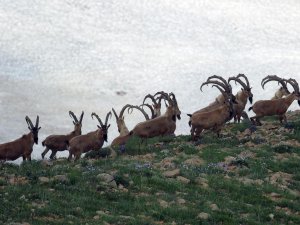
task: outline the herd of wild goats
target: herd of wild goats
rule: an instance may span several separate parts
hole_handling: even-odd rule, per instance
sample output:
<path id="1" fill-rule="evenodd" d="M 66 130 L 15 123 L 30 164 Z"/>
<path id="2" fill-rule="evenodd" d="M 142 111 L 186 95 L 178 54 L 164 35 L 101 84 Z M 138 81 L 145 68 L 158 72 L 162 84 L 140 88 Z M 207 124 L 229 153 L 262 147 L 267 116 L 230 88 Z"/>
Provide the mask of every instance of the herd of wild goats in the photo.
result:
<path id="1" fill-rule="evenodd" d="M 112 110 L 116 118 L 117 127 L 120 134 L 112 141 L 111 146 L 121 146 L 125 144 L 131 136 L 137 136 L 143 139 L 159 136 L 170 135 L 174 134 L 176 127 L 176 118 L 180 119 L 181 112 L 179 109 L 175 95 L 172 93 L 167 93 L 160 91 L 153 95 L 149 94 L 144 97 L 143 104 L 139 106 L 125 105 L 118 115 L 114 109 Z M 191 128 L 191 136 L 193 141 L 198 139 L 203 130 L 212 130 L 219 136 L 220 130 L 224 124 L 234 118 L 234 122 L 240 122 L 241 117 L 249 118 L 244 110 L 248 99 L 252 105 L 253 96 L 249 82 L 247 78 L 244 74 L 240 74 L 235 77 L 230 77 L 227 81 L 223 78 L 215 75 L 210 77 L 200 87 L 201 92 L 203 86 L 210 84 L 218 89 L 221 93 L 214 101 L 206 107 L 188 115 L 190 118 L 188 123 Z M 96 113 L 92 113 L 92 118 L 95 117 L 98 121 L 100 125 L 97 130 L 81 135 L 82 120 L 84 113 L 82 112 L 79 121 L 73 112 L 69 111 L 69 115 L 73 118 L 74 129 L 71 133 L 64 135 L 49 135 L 41 144 L 46 147 L 42 155 L 42 159 L 49 150 L 52 151 L 49 159 L 53 159 L 58 151 L 68 150 L 69 154 L 68 161 L 74 156 L 76 160 L 80 158 L 81 154 L 93 150 L 99 150 L 107 140 L 108 124 L 108 119 L 112 116 L 111 112 L 107 113 L 104 124 Z M 249 109 L 256 114 L 250 118 L 254 125 L 261 125 L 260 118 L 267 116 L 278 115 L 280 122 L 287 122 L 285 113 L 294 100 L 298 100 L 300 106 L 300 100 L 299 85 L 295 79 L 284 79 L 274 75 L 269 75 L 261 81 L 262 89 L 268 81 L 276 81 L 282 85 L 271 100 L 260 100 L 256 102 Z M 30 132 L 11 142 L 0 144 L 0 160 L 14 160 L 22 156 L 24 160 L 31 160 L 31 155 L 34 143 L 38 144 L 39 121 L 39 116 L 37 116 L 35 127 L 27 115 L 25 119 L 28 125 Z M 129 111 L 135 109 L 141 111 L 145 117 L 146 121 L 138 123 L 130 132 L 126 126 L 123 114 L 126 109 Z M 242 86 L 241 90 L 235 95 L 232 92 L 232 88 L 230 84 L 233 80 Z M 161 115 L 161 105 L 162 99 L 165 103 L 166 107 L 166 112 Z M 151 119 L 144 110 L 143 107 L 148 107 L 151 111 Z M 294 91 L 290 92 L 287 87 L 288 84 L 292 86 Z M 147 99 L 151 99 L 153 103 L 152 105 L 145 103 Z"/>

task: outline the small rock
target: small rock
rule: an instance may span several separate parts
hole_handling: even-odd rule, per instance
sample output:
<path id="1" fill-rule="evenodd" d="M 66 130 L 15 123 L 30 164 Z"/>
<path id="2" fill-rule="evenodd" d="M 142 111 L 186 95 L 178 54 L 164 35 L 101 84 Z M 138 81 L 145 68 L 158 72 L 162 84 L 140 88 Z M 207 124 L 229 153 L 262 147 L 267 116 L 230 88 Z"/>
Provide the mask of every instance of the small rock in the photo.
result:
<path id="1" fill-rule="evenodd" d="M 198 214 L 197 218 L 198 218 L 206 220 L 208 219 L 210 215 L 207 213 L 202 212 Z"/>
<path id="2" fill-rule="evenodd" d="M 272 221 L 274 218 L 274 214 L 270 213 L 272 214 L 269 214 L 269 217 Z"/>
<path id="3" fill-rule="evenodd" d="M 106 215 L 106 213 L 104 211 L 100 210 L 95 212 L 97 213 L 95 214 L 100 215 Z"/>
<path id="4" fill-rule="evenodd" d="M 204 164 L 205 163 L 204 160 L 201 159 L 197 157 L 193 157 L 195 158 L 191 158 L 184 161 L 184 164 L 189 165 L 196 166 L 200 166 Z"/>
<path id="5" fill-rule="evenodd" d="M 185 199 L 181 198 L 178 198 L 177 201 L 178 204 L 185 204 L 186 203 Z"/>
<path id="6" fill-rule="evenodd" d="M 49 183 L 50 181 L 50 179 L 46 177 L 40 177 L 38 178 L 41 183 Z"/>
<path id="7" fill-rule="evenodd" d="M 41 164 L 44 166 L 49 166 L 47 167 L 53 166 L 53 162 L 48 160 L 42 160 Z"/>
<path id="8" fill-rule="evenodd" d="M 217 205 L 215 204 L 211 204 L 210 207 L 212 211 L 218 211 L 219 209 Z"/>
<path id="9" fill-rule="evenodd" d="M 179 175 L 180 173 L 180 169 L 174 169 L 176 170 L 168 171 L 164 172 L 163 175 L 168 178 L 173 178 Z"/>
<path id="10" fill-rule="evenodd" d="M 114 179 L 115 178 L 111 175 L 106 173 L 101 173 L 103 174 L 99 174 L 98 173 L 97 178 L 106 183 L 109 183 L 113 181 Z"/>
<path id="11" fill-rule="evenodd" d="M 190 182 L 191 181 L 187 178 L 181 176 L 177 176 L 177 178 L 176 179 L 182 183 L 185 184 L 189 184 Z"/>
<path id="12" fill-rule="evenodd" d="M 166 201 L 159 199 L 158 201 L 161 207 L 166 208 L 168 207 L 168 203 Z"/>
<path id="13" fill-rule="evenodd" d="M 99 217 L 101 216 L 97 215 L 92 218 L 95 220 L 99 220 L 101 218 Z"/>
<path id="14" fill-rule="evenodd" d="M 54 180 L 61 182 L 67 182 L 68 180 L 67 176 L 65 175 L 57 175 L 53 177 L 53 181 Z"/>

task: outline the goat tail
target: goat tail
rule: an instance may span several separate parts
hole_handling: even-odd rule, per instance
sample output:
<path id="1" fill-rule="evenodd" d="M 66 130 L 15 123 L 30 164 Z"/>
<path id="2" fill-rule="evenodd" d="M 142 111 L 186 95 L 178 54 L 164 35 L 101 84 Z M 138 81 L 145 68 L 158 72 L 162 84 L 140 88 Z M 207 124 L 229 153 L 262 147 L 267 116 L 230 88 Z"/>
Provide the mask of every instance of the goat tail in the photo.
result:
<path id="1" fill-rule="evenodd" d="M 43 148 L 45 145 L 45 139 L 42 143 Z"/>
<path id="2" fill-rule="evenodd" d="M 252 107 L 251 107 L 247 110 L 250 111 L 254 108 Z"/>

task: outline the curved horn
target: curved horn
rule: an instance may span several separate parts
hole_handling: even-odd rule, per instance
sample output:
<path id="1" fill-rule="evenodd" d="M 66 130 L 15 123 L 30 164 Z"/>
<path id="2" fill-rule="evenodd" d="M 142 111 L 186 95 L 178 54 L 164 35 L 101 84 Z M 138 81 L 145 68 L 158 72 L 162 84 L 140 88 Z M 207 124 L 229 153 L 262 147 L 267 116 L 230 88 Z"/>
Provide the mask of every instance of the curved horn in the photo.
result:
<path id="1" fill-rule="evenodd" d="M 82 124 L 83 117 L 84 113 L 84 111 L 82 111 L 82 113 L 80 117 L 79 123 Z"/>
<path id="2" fill-rule="evenodd" d="M 172 105 L 173 101 L 171 100 L 169 95 L 166 93 L 162 91 L 161 92 L 157 92 L 154 96 L 159 95 L 157 94 L 161 94 L 161 96 L 159 97 L 163 98 L 163 99 L 168 101 L 169 105 Z"/>
<path id="3" fill-rule="evenodd" d="M 111 119 L 112 114 L 111 111 L 109 111 L 106 116 L 105 123 L 106 127 L 108 122 L 109 116 Z"/>
<path id="4" fill-rule="evenodd" d="M 149 98 L 150 98 L 154 104 L 158 104 L 157 103 L 153 95 L 149 94 L 145 96 L 143 101 L 143 105 L 148 97 Z"/>
<path id="5" fill-rule="evenodd" d="M 248 90 L 250 87 L 249 81 L 247 77 L 245 77 L 247 76 L 243 74 L 239 74 L 235 77 L 238 78 L 243 77 L 245 79 Z"/>
<path id="6" fill-rule="evenodd" d="M 28 125 L 28 128 L 33 129 L 34 127 L 32 122 L 28 116 L 26 116 L 25 119 Z"/>
<path id="7" fill-rule="evenodd" d="M 223 77 L 216 75 L 212 75 L 214 76 L 211 76 L 206 80 L 209 81 L 214 78 L 217 79 L 221 80 L 224 84 L 224 85 L 228 87 L 228 90 L 225 91 L 229 92 L 227 93 L 232 92 L 232 88 L 230 84 L 228 84 L 228 83 Z"/>
<path id="8" fill-rule="evenodd" d="M 237 82 L 246 90 L 248 90 L 249 89 L 247 85 L 242 81 L 238 78 L 236 77 L 231 77 L 228 79 L 228 83 L 233 80 L 236 82 Z"/>
<path id="9" fill-rule="evenodd" d="M 121 109 L 121 110 L 119 114 L 119 117 L 117 118 L 122 118 L 125 110 L 127 107 L 131 107 L 133 105 L 127 104 Z"/>
<path id="10" fill-rule="evenodd" d="M 78 122 L 78 120 L 74 113 L 71 111 L 69 111 L 69 114 L 72 119 L 73 117 L 73 119 L 77 124 Z"/>
<path id="11" fill-rule="evenodd" d="M 268 75 L 268 76 L 262 79 L 261 84 L 262 88 L 264 89 L 265 84 L 270 81 L 276 81 L 281 84 L 284 89 L 288 91 L 285 81 L 285 80 L 275 75 Z"/>
<path id="12" fill-rule="evenodd" d="M 213 76 L 208 77 L 207 81 L 211 81 L 210 80 L 215 78 L 220 80 L 225 84 L 227 84 L 227 81 L 222 77 L 217 75 L 213 75 Z"/>
<path id="13" fill-rule="evenodd" d="M 141 104 L 143 105 L 139 105 L 143 108 L 143 106 L 147 106 L 150 110 L 152 115 L 151 116 L 152 119 L 155 118 L 154 111 L 151 105 L 147 104 Z"/>
<path id="14" fill-rule="evenodd" d="M 103 124 L 101 120 L 98 115 L 94 112 L 91 114 L 92 120 L 94 115 L 95 116 L 100 124 L 102 128 L 103 126 Z"/>
<path id="15" fill-rule="evenodd" d="M 290 85 L 291 83 L 291 86 L 295 89 L 293 90 L 297 93 L 299 93 L 299 86 L 296 80 L 291 78 L 285 81 L 288 82 Z"/>
<path id="16" fill-rule="evenodd" d="M 225 98 L 226 99 L 228 99 L 228 94 L 218 86 L 216 85 L 212 85 L 212 87 L 215 87 L 219 89 L 219 90 Z"/>
<path id="17" fill-rule="evenodd" d="M 168 94 L 170 95 L 168 96 L 172 97 L 173 102 L 177 105 L 177 101 L 175 96 L 173 92 L 172 92 Z"/>
<path id="18" fill-rule="evenodd" d="M 133 109 L 133 108 L 137 109 L 142 112 L 146 119 L 147 120 L 149 120 L 149 116 L 148 115 L 143 109 L 138 106 L 130 106 L 132 107 L 128 108 L 128 111 L 129 113 L 129 109 Z"/>
<path id="19" fill-rule="evenodd" d="M 114 109 L 113 107 L 112 110 L 115 116 L 117 121 L 118 121 L 118 116 L 115 110 Z"/>
<path id="20" fill-rule="evenodd" d="M 215 84 L 222 87 L 223 89 L 224 87 L 224 89 L 227 93 L 231 93 L 231 91 L 228 86 L 218 81 L 217 81 L 210 80 L 205 82 L 200 86 L 200 90 L 202 91 L 202 87 L 207 84 Z"/>

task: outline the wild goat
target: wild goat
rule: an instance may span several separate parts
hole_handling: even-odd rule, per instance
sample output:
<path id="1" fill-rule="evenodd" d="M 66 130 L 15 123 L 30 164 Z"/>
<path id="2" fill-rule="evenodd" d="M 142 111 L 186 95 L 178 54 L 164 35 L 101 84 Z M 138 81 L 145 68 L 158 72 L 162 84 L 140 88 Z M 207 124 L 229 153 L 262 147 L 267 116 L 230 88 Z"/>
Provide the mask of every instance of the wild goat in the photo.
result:
<path id="1" fill-rule="evenodd" d="M 101 126 L 97 125 L 98 129 L 95 131 L 88 133 L 84 135 L 80 135 L 73 138 L 68 142 L 66 143 L 70 146 L 68 148 L 69 152 L 69 155 L 68 160 L 70 161 L 71 160 L 73 155 L 75 156 L 75 160 L 79 159 L 82 153 L 85 153 L 91 150 L 100 150 L 104 143 L 104 141 L 107 142 L 107 132 L 110 125 L 111 124 L 107 125 L 108 120 L 111 115 L 111 111 L 106 115 L 105 124 L 103 124 L 101 120 L 97 114 L 92 112 L 91 117 L 95 116 L 97 119 L 100 125 Z"/>
<path id="2" fill-rule="evenodd" d="M 207 81 L 202 84 L 200 88 L 201 92 L 202 90 L 203 85 L 213 83 L 219 86 L 220 86 L 226 90 L 226 93 L 229 94 L 231 93 L 232 95 L 232 88 L 230 84 L 222 77 L 217 75 L 213 75 L 213 76 L 208 77 Z M 219 103 L 223 104 L 225 100 L 225 96 L 224 98 L 223 94 L 220 94 L 215 100 L 214 102 L 209 105 L 209 106 L 218 105 Z M 220 81 L 215 80 L 211 80 L 213 79 L 217 79 Z"/>
<path id="3" fill-rule="evenodd" d="M 247 99 L 249 99 L 249 101 L 252 105 L 253 96 L 249 82 L 247 77 L 243 74 L 240 74 L 235 77 L 230 77 L 228 80 L 228 84 L 230 81 L 234 81 L 239 83 L 242 87 L 240 91 L 235 95 L 235 99 L 237 103 L 237 104 L 232 105 L 234 106 L 234 113 L 233 118 L 234 116 L 234 122 L 236 122 L 240 123 L 240 120 L 242 116 L 242 114 L 245 114 L 244 110 L 247 103 Z M 246 83 L 245 83 L 239 78 L 241 77 L 242 77 L 245 79 Z"/>
<path id="4" fill-rule="evenodd" d="M 287 87 L 287 83 L 286 79 L 281 78 L 275 75 L 269 75 L 261 80 L 261 85 L 264 90 L 264 86 L 267 82 L 272 81 L 279 81 L 277 82 L 281 84 L 281 87 L 276 91 L 274 96 L 270 99 L 272 100 L 281 98 L 290 94 L 290 92 Z"/>
<path id="5" fill-rule="evenodd" d="M 112 109 L 113 112 L 116 118 L 116 121 L 119 133 L 121 134 L 113 140 L 111 144 L 111 146 L 115 146 L 124 145 L 127 141 L 129 137 L 129 131 L 125 124 L 124 117 L 123 115 L 126 108 L 128 108 L 128 112 L 129 110 L 134 108 L 137 109 L 142 112 L 145 117 L 146 120 L 149 120 L 149 117 L 145 111 L 141 108 L 137 106 L 133 106 L 133 105 L 128 104 L 124 106 L 120 112 L 119 117 L 113 108 Z"/>
<path id="6" fill-rule="evenodd" d="M 176 116 L 179 120 L 180 119 L 180 115 L 181 113 L 178 107 L 178 105 L 174 94 L 172 93 L 168 94 L 164 93 L 163 96 L 167 101 L 169 105 L 167 107 L 166 113 L 153 119 L 138 123 L 133 129 L 130 133 L 130 135 L 133 135 L 138 136 L 142 138 L 149 138 L 153 137 L 166 135 L 171 134 L 174 132 L 174 126 L 176 130 Z"/>
<path id="7" fill-rule="evenodd" d="M 228 95 L 232 95 L 232 89 L 229 83 L 223 78 L 221 76 L 213 75 L 208 78 L 206 82 L 204 82 L 200 87 L 201 92 L 204 85 L 213 84 L 217 85 L 219 87 L 223 88 L 223 92 L 226 92 L 226 96 Z M 193 113 L 199 112 L 208 111 L 209 111 L 216 107 L 220 106 L 220 104 L 224 104 L 226 101 L 226 100 L 222 93 L 221 95 L 220 95 L 216 98 L 214 102 L 211 103 L 207 106 Z M 216 78 L 222 81 L 222 82 L 215 80 L 211 80 L 215 78 Z M 236 98 L 232 96 L 234 100 Z"/>
<path id="8" fill-rule="evenodd" d="M 34 127 L 29 117 L 27 116 L 26 115 L 25 119 L 28 125 L 28 129 L 31 131 L 27 134 L 25 134 L 21 137 L 11 142 L 0 144 L 0 160 L 15 160 L 22 156 L 23 157 L 23 161 L 27 160 L 31 161 L 31 154 L 33 150 L 33 147 L 34 143 L 38 144 L 38 133 L 41 128 L 42 127 L 38 127 L 39 125 L 39 116 L 37 116 L 36 120 L 36 124 Z"/>
<path id="9" fill-rule="evenodd" d="M 276 99 L 270 100 L 262 100 L 255 102 L 253 106 L 249 108 L 249 112 L 251 109 L 256 115 L 250 118 L 253 124 L 262 125 L 260 121 L 260 118 L 267 116 L 279 115 L 279 119 L 281 124 L 283 119 L 286 124 L 287 122 L 286 116 L 285 114 L 287 110 L 294 100 L 298 100 L 298 104 L 300 105 L 300 99 L 299 86 L 295 79 L 290 79 L 285 81 L 293 86 L 294 92 L 290 94 L 283 98 Z"/>
<path id="10" fill-rule="evenodd" d="M 54 159 L 56 155 L 57 151 L 62 151 L 67 150 L 67 145 L 66 143 L 76 136 L 81 135 L 82 121 L 84 113 L 83 111 L 81 115 L 79 121 L 78 120 L 74 113 L 71 111 L 69 111 L 69 114 L 72 119 L 73 117 L 74 130 L 68 134 L 64 135 L 51 135 L 46 138 L 42 143 L 43 146 L 46 146 L 46 148 L 41 155 L 44 160 L 45 153 L 46 154 L 50 149 L 52 152 L 50 156 L 50 159 Z"/>
<path id="11" fill-rule="evenodd" d="M 222 97 L 218 96 L 214 102 L 203 108 L 194 112 L 193 114 L 195 114 L 201 112 L 206 112 L 211 111 L 216 108 L 217 108 L 222 105 L 227 104 L 227 101 L 225 97 L 223 96 L 231 96 L 233 102 L 236 103 L 235 100 L 235 96 L 232 95 L 232 89 L 231 87 L 225 79 L 219 76 L 214 75 L 214 76 L 209 77 L 206 82 L 204 82 L 200 87 L 201 92 L 204 85 L 213 84 L 213 87 L 215 87 L 219 89 Z M 218 80 L 213 80 L 211 79 L 216 78 L 222 81 L 222 82 L 216 81 Z M 189 120 L 189 126 L 191 123 L 191 118 Z M 191 117 L 191 114 L 187 114 L 190 116 Z"/>
<path id="12" fill-rule="evenodd" d="M 189 124 L 191 128 L 191 134 L 192 140 L 196 140 L 196 137 L 199 137 L 201 133 L 204 129 L 206 130 L 211 129 L 215 132 L 216 132 L 218 136 L 222 126 L 229 120 L 232 118 L 233 112 L 233 96 L 229 94 L 229 95 L 218 86 L 214 85 L 213 86 L 218 88 L 224 96 L 225 101 L 224 103 L 217 106 L 208 111 L 204 111 L 196 112 L 192 114 L 187 115 L 191 117 L 189 123 Z"/>

